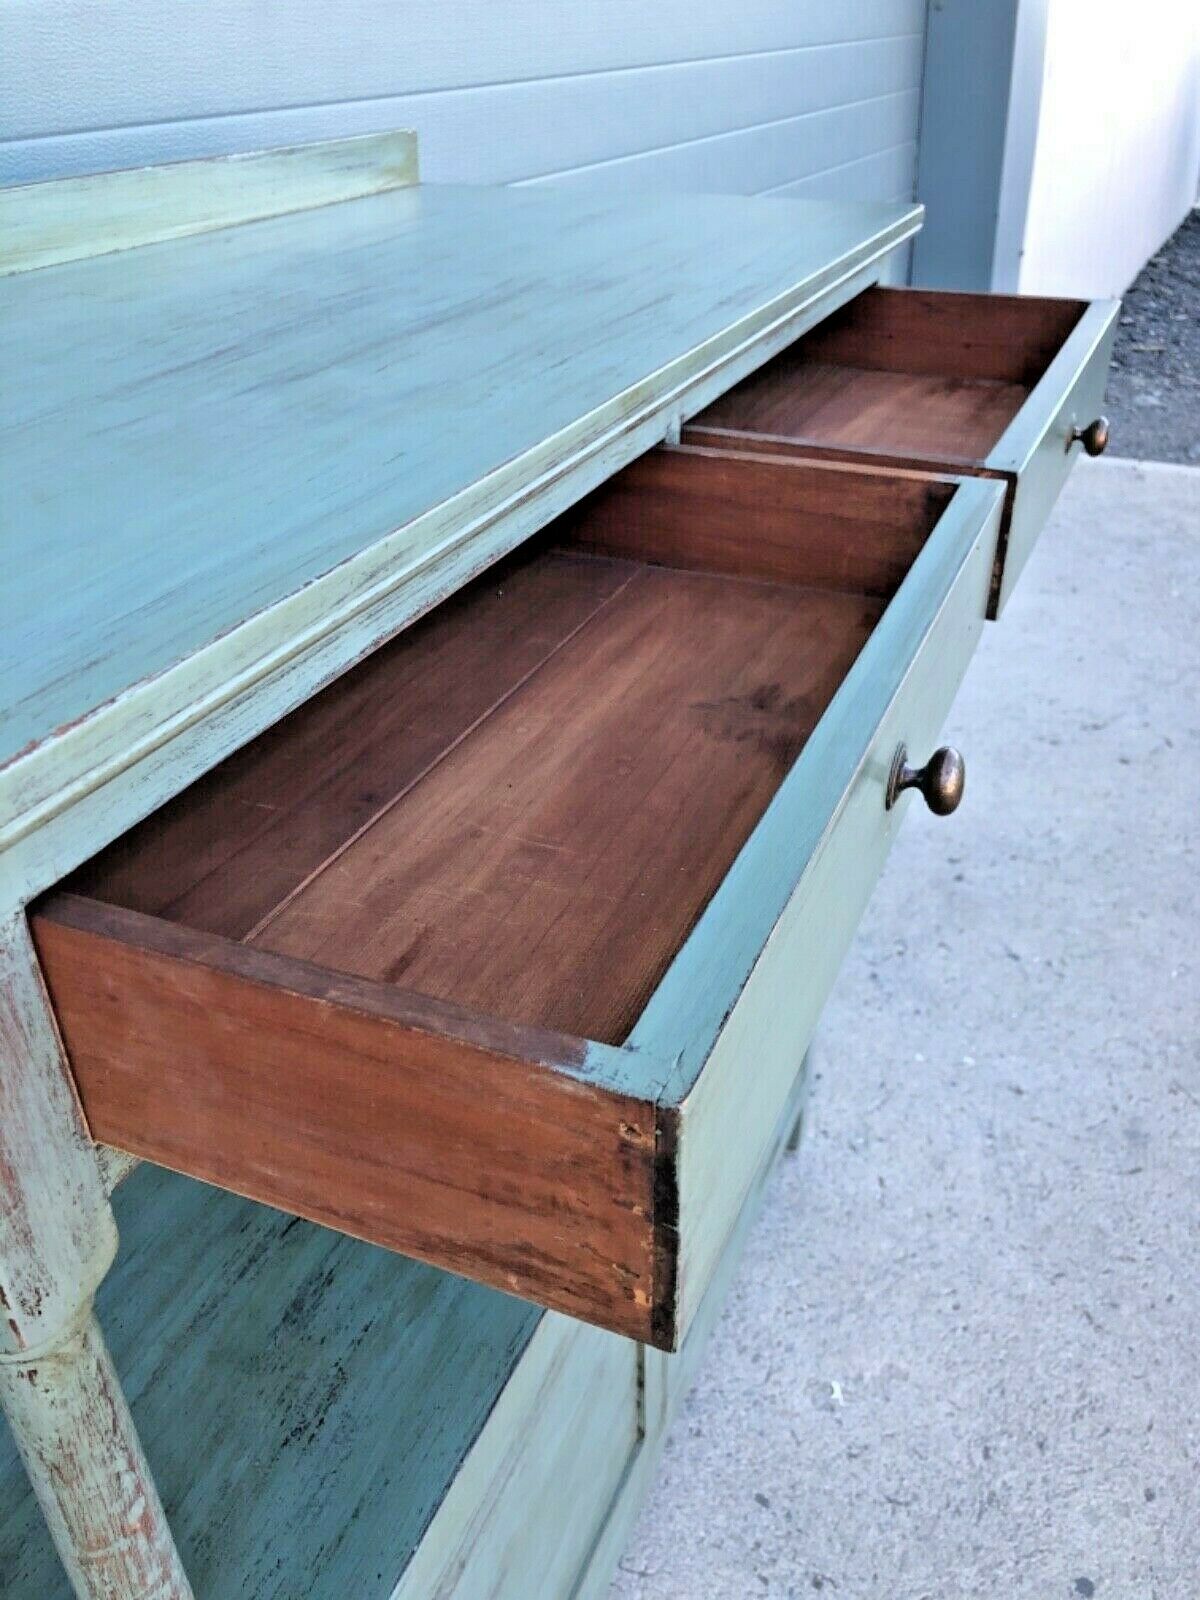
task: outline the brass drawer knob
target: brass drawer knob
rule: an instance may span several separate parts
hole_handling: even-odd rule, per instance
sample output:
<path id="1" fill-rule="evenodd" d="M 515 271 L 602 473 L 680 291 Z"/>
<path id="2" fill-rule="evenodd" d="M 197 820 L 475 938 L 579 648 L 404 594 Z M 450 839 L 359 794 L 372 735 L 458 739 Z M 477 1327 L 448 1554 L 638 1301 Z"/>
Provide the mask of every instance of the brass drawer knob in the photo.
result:
<path id="1" fill-rule="evenodd" d="M 1102 454 L 1108 445 L 1110 428 L 1108 418 L 1101 415 L 1082 428 L 1076 426 L 1072 428 L 1069 443 L 1081 442 L 1088 456 L 1096 457 Z"/>
<path id="2" fill-rule="evenodd" d="M 936 750 L 924 766 L 917 768 L 908 766 L 906 745 L 900 743 L 894 757 L 887 787 L 886 806 L 890 811 L 902 792 L 908 789 L 919 789 L 932 813 L 943 816 L 953 813 L 961 802 L 965 785 L 965 765 L 962 755 L 952 747 L 942 747 Z"/>

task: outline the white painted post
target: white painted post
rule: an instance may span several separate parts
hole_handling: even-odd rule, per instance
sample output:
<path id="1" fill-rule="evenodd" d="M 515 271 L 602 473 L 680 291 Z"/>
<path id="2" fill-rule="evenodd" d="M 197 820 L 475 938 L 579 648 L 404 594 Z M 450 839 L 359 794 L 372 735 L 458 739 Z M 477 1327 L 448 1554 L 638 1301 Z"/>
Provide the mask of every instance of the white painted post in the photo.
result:
<path id="1" fill-rule="evenodd" d="M 191 1593 L 125 1401 L 92 1310 L 93 1295 L 117 1252 L 116 1228 L 99 1167 L 68 1075 L 23 913 L 0 925 L 0 1400 L 61 1556 L 79 1600 L 191 1600 Z"/>

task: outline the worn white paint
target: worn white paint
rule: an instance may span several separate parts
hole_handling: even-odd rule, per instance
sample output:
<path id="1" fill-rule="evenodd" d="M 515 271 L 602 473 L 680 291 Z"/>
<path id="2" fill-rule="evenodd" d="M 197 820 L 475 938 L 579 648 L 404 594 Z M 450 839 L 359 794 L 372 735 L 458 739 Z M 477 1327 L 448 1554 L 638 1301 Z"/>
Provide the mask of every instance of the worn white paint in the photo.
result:
<path id="1" fill-rule="evenodd" d="M 0 1400 L 66 1573 L 79 1600 L 192 1600 L 192 1591 L 173 1541 L 159 1497 L 98 1324 L 89 1306 L 76 1324 L 52 1348 L 19 1361 L 0 1362 Z"/>
<path id="2" fill-rule="evenodd" d="M 349 0 L 338 8 L 302 0 L 269 7 L 214 0 L 201 7 L 168 7 L 163 0 L 28 0 L 8 16 L 0 59 L 0 182 L 11 183 L 408 127 L 420 135 L 423 178 L 436 182 L 566 181 L 596 187 L 680 188 L 890 200 L 912 198 L 926 0 L 862 0 L 840 7 L 809 0 L 748 0 L 740 6 L 696 6 L 688 0 L 612 0 L 603 7 L 553 5 L 550 0 L 464 0 L 450 12 L 435 0 Z"/>
<path id="3" fill-rule="evenodd" d="M 80 1600 L 190 1600 L 191 1593 L 92 1308 L 92 1296 L 114 1258 L 118 1238 L 96 1157 L 70 1084 L 23 915 L 8 916 L 0 928 L 0 1411 L 6 1416 L 60 1556 Z"/>
<path id="4" fill-rule="evenodd" d="M 1144 0 L 1133 8 L 1119 0 L 1092 0 L 1085 17 L 1071 0 L 1050 0 L 1040 118 L 1019 279 L 1021 292 L 1089 297 L 1119 295 L 1196 202 L 1200 175 L 1200 7 L 1192 0 Z"/>
<path id="5" fill-rule="evenodd" d="M 0 1209 L 0 1360 L 50 1346 L 77 1318 L 111 1264 L 117 1248 L 116 1230 L 91 1143 L 63 1059 L 60 1043 L 23 914 L 9 911 L 0 923 Z"/>
<path id="6" fill-rule="evenodd" d="M 112 171 L 88 178 L 66 179 L 0 189 L 0 276 L 102 255 L 410 186 L 418 179 L 416 138 L 411 132 L 399 131 L 220 159 L 207 159 Z"/>

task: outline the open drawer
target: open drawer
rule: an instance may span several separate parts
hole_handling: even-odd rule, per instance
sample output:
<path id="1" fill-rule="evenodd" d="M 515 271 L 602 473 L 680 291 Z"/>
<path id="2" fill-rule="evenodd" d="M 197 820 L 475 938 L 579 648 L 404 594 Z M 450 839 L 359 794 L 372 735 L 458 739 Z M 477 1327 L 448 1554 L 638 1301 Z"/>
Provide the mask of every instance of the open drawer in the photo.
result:
<path id="1" fill-rule="evenodd" d="M 1119 303 L 878 288 L 870 288 L 696 417 L 684 433 L 692 442 L 733 448 L 796 449 L 809 456 L 997 477 L 1008 485 L 989 610 L 994 618 L 1002 611 L 1080 448 L 1099 455 L 1107 441 L 1107 423 L 1100 414 Z"/>
<path id="2" fill-rule="evenodd" d="M 896 748 L 927 757 L 980 633 L 1003 494 L 998 486 L 681 448 L 644 457 L 560 523 L 437 609 L 141 824 L 31 910 L 32 928 L 89 1125 L 95 1139 L 654 1344 L 675 1347 L 710 1280 L 786 1104 L 810 1033 L 885 856 L 904 803 L 886 803 Z"/>

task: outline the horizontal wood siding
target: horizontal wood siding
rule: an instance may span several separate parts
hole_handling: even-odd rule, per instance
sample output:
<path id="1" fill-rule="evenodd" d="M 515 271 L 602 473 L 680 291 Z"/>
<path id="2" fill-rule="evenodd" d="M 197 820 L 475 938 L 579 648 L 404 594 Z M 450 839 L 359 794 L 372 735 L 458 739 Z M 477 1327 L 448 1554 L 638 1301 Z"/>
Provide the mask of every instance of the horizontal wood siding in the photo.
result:
<path id="1" fill-rule="evenodd" d="M 453 27 L 435 0 L 404 6 L 361 0 L 333 10 L 308 0 L 268 9 L 225 0 L 169 13 L 161 0 L 118 0 L 100 9 L 77 0 L 29 0 L 9 25 L 0 63 L 0 184 L 406 127 L 420 134 L 422 178 L 442 182 L 563 182 L 590 187 L 663 188 L 891 200 L 913 195 L 925 0 L 860 0 L 846 6 L 754 0 L 737 7 L 613 0 L 600 26 L 591 7 L 552 7 L 544 0 L 497 7 L 473 0 L 455 8 Z"/>

